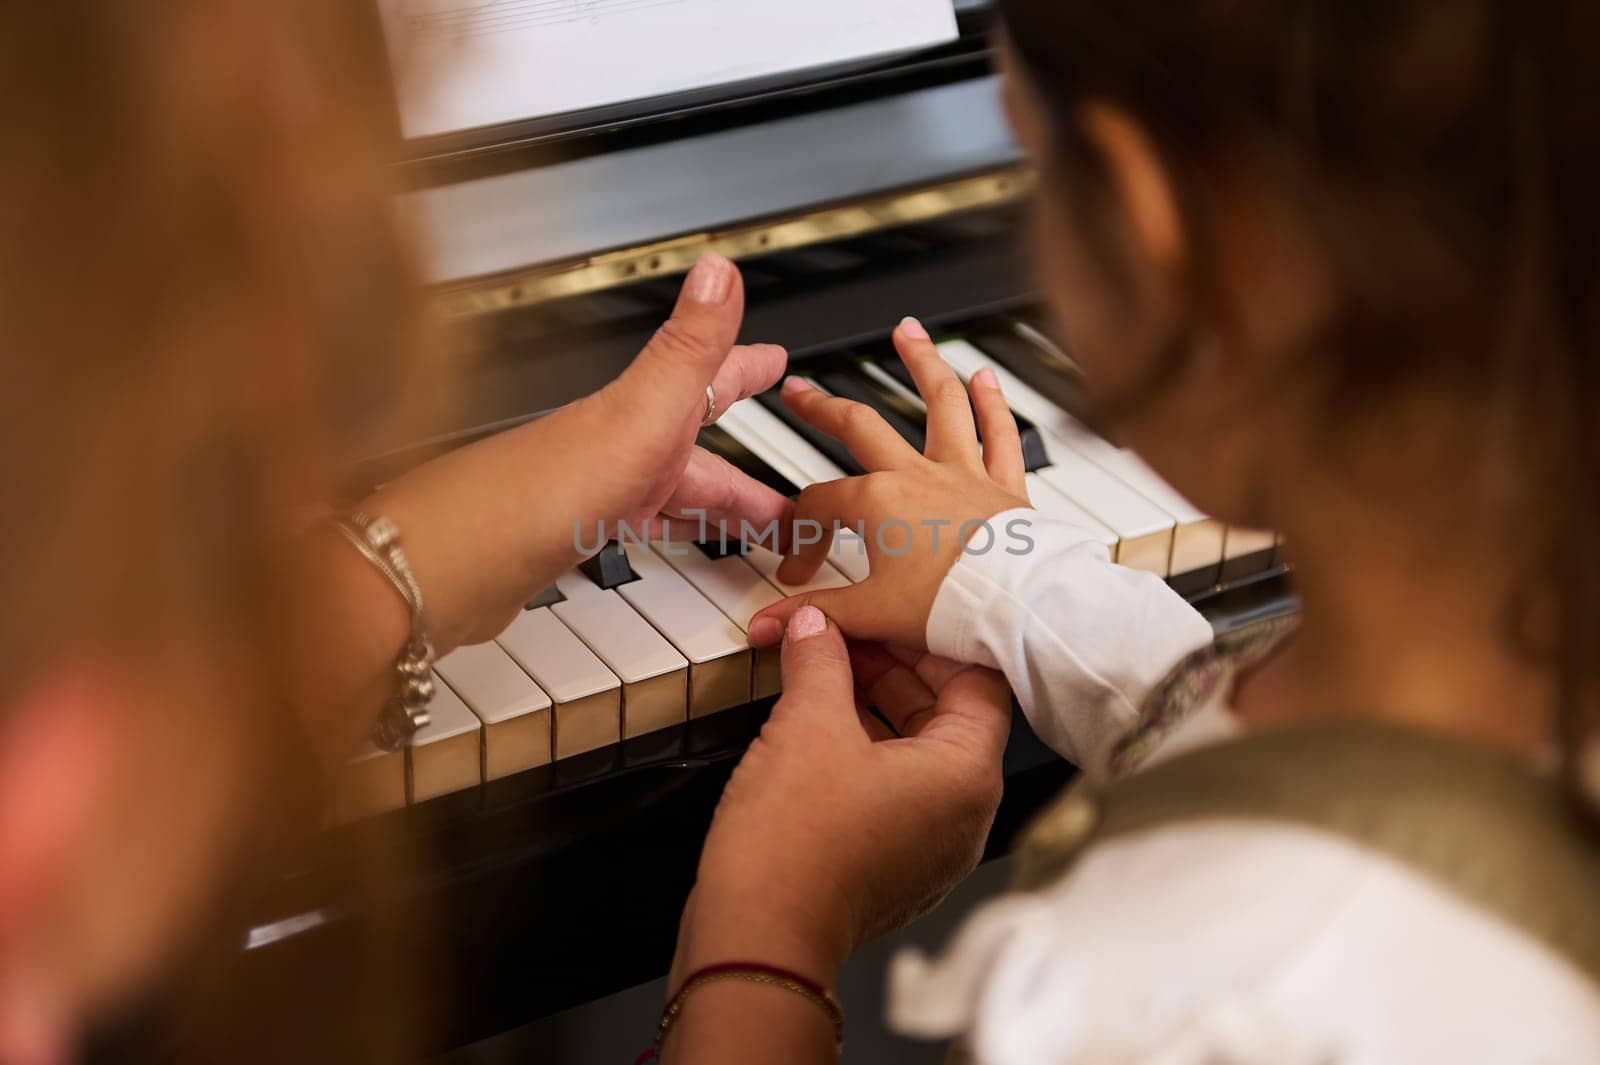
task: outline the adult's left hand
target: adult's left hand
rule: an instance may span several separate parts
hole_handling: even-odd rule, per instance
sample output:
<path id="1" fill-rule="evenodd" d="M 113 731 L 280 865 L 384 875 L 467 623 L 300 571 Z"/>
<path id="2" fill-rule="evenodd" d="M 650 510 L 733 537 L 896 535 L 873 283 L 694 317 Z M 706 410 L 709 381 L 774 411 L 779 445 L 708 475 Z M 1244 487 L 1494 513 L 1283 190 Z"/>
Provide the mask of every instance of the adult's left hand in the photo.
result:
<path id="1" fill-rule="evenodd" d="M 578 561 L 583 551 L 626 521 L 637 530 L 646 519 L 673 519 L 677 528 L 697 525 L 700 513 L 713 525 L 787 528 L 792 502 L 694 443 L 708 410 L 707 387 L 714 393 L 713 414 L 777 383 L 784 371 L 787 353 L 777 345 L 736 345 L 745 303 L 742 279 L 732 261 L 709 253 L 689 273 L 673 313 L 626 371 L 605 388 L 539 420 L 446 455 L 395 481 L 363 509 L 395 518 L 425 596 L 439 649 L 493 638 L 524 603 Z"/>
<path id="2" fill-rule="evenodd" d="M 701 858 L 696 885 L 683 921 L 674 972 L 679 979 L 702 965 L 747 959 L 783 966 L 830 984 L 849 951 L 929 909 L 977 864 L 1002 793 L 1001 759 L 1008 734 L 1011 698 L 1003 678 L 987 670 L 875 644 L 850 645 L 816 608 L 804 605 L 790 617 L 782 654 L 785 693 L 725 788 Z"/>

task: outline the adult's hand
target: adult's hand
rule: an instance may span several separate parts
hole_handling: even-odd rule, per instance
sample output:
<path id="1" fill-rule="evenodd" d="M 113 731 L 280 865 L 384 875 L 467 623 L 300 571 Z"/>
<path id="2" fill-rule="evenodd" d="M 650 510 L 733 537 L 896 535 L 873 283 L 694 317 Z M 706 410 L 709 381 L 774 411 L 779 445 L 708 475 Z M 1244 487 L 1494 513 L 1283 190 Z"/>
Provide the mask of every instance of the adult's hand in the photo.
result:
<path id="1" fill-rule="evenodd" d="M 681 929 L 673 985 L 704 964 L 746 959 L 784 966 L 831 984 L 846 955 L 861 943 L 926 911 L 978 863 L 1001 794 L 1001 757 L 1008 732 L 1010 695 L 999 676 L 920 653 L 889 650 L 879 645 L 848 646 L 839 631 L 816 608 L 803 606 L 791 615 L 783 650 L 784 695 L 725 788 L 701 860 L 696 884 Z M 716 1041 L 721 1026 L 693 1021 L 693 1008 L 714 1009 L 740 993 L 697 991 L 683 1020 L 674 1060 L 718 1060 L 701 1039 Z M 703 995 L 712 1006 L 694 1006 Z"/>
<path id="2" fill-rule="evenodd" d="M 625 373 L 601 391 L 533 422 L 461 449 L 410 471 L 361 504 L 364 511 L 394 519 L 426 602 L 434 642 L 439 653 L 496 636 L 526 603 L 621 523 L 668 516 L 691 521 L 698 510 L 715 522 L 788 525 L 791 502 L 693 444 L 707 410 L 706 388 L 713 388 L 716 412 L 777 382 L 787 361 L 784 350 L 773 345 L 736 346 L 744 305 L 743 283 L 733 262 L 708 254 L 691 270 L 672 315 Z M 408 617 L 393 589 L 333 531 L 325 530 L 309 542 L 303 608 L 295 612 L 294 637 L 306 642 L 306 662 L 343 664 L 341 669 L 316 668 L 292 680 L 299 700 L 332 759 L 356 745 L 394 685 L 393 663 L 408 634 Z"/>
<path id="3" fill-rule="evenodd" d="M 637 530 L 645 520 L 670 518 L 678 528 L 696 524 L 697 511 L 713 523 L 787 526 L 791 502 L 694 443 L 707 409 L 706 388 L 712 387 L 718 414 L 740 399 L 773 386 L 782 376 L 787 354 L 777 345 L 736 346 L 744 308 L 743 282 L 733 262 L 710 253 L 690 272 L 672 315 L 627 370 L 607 387 L 539 420 L 445 456 L 394 482 L 366 508 L 395 518 L 427 599 L 441 647 L 494 637 L 529 597 L 541 591 L 623 521 Z"/>

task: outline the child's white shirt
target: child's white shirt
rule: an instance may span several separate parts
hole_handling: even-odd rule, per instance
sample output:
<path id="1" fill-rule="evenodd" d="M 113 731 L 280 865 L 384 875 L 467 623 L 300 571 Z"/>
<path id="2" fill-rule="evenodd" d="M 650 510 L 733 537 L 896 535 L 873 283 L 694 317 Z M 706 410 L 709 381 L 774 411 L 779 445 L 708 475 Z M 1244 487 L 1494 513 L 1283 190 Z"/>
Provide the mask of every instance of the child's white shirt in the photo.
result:
<path id="1" fill-rule="evenodd" d="M 1042 892 L 1004 897 L 978 910 L 939 960 L 903 953 L 891 968 L 890 1022 L 906 1034 L 942 1038 L 964 1034 L 977 1065 L 1410 1065 L 1571 1065 L 1600 1062 L 1600 990 L 1586 975 L 1515 927 L 1462 901 L 1405 865 L 1339 837 L 1287 824 L 1203 822 L 1161 828 L 1091 847 L 1067 876 Z M 1145 695 L 1183 656 L 1211 640 L 1210 625 L 1158 578 L 1115 566 L 1087 532 L 1030 512 L 1011 512 L 993 520 L 1028 519 L 1035 548 L 1020 557 L 998 549 L 958 561 L 940 591 L 927 627 L 931 651 L 1004 671 L 1036 732 L 1057 751 L 1080 764 L 1097 759 L 1133 724 Z M 1237 733 L 1237 723 L 1219 698 L 1170 733 L 1152 761 Z"/>

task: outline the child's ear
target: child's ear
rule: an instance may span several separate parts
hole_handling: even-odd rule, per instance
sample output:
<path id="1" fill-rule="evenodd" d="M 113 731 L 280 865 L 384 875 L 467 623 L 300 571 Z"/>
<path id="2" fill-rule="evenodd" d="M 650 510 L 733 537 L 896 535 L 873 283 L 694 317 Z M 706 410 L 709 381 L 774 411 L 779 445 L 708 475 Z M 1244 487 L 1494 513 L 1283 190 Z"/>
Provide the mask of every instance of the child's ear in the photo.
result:
<path id="1" fill-rule="evenodd" d="M 63 974 L 55 971 L 49 952 L 53 902 L 69 894 L 97 828 L 109 820 L 108 805 L 116 800 L 115 778 L 127 752 L 128 720 L 114 687 L 89 668 L 60 668 L 24 686 L 10 702 L 0 705 L 0 1061 L 38 1063 L 65 1060 L 73 1022 L 60 1010 Z"/>

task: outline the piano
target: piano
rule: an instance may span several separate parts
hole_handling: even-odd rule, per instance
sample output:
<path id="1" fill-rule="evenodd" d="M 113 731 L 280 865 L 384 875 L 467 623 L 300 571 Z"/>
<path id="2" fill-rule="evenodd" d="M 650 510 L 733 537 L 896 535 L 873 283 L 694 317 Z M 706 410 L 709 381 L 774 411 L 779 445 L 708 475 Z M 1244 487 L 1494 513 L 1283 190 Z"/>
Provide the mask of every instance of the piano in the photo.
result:
<path id="1" fill-rule="evenodd" d="M 1031 498 L 1039 510 L 1090 529 L 1121 563 L 1160 574 L 1223 629 L 1296 607 L 1274 535 L 1230 527 L 1194 509 L 1136 457 L 1097 431 L 1069 354 L 1057 345 L 1018 251 L 1032 183 L 1000 115 L 982 3 L 960 2 L 958 41 L 890 59 L 497 128 L 488 135 L 428 138 L 406 166 L 406 206 L 430 227 L 429 283 L 447 318 L 482 353 L 462 369 L 462 403 L 362 467 L 366 483 L 595 390 L 627 365 L 671 307 L 681 275 L 708 248 L 738 260 L 748 283 L 746 338 L 786 344 L 796 373 L 875 407 L 919 447 L 923 413 L 888 339 L 902 315 L 921 316 L 960 375 L 994 367 L 1025 433 Z M 492 643 L 461 649 L 439 661 L 433 721 L 407 753 L 366 752 L 339 778 L 328 828 L 253 910 L 236 969 L 264 1000 L 312 972 L 326 978 L 328 1010 L 365 1008 L 356 987 L 375 979 L 360 943 L 378 927 L 409 957 L 405 992 L 433 1052 L 463 1045 L 665 974 L 704 833 L 723 784 L 779 692 L 774 658 L 749 651 L 742 628 L 753 611 L 786 595 L 771 554 L 658 542 L 628 545 L 564 576 Z M 771 394 L 735 404 L 701 442 L 785 493 L 857 471 L 847 452 L 793 419 Z M 1073 770 L 1040 744 L 1019 713 L 1006 757 L 1006 795 L 989 849 L 1002 854 L 1026 819 L 1067 782 Z M 867 563 L 845 540 L 815 582 L 840 586 L 864 577 Z M 374 854 L 400 855 L 375 877 Z"/>

